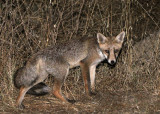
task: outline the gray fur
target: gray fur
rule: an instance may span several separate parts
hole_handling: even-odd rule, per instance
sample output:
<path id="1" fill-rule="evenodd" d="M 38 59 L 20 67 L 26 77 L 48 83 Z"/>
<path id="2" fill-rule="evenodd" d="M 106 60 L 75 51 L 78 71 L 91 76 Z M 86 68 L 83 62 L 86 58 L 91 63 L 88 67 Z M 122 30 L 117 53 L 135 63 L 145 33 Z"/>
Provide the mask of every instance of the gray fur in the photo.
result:
<path id="1" fill-rule="evenodd" d="M 31 57 L 28 61 L 26 65 L 15 73 L 14 81 L 16 87 L 20 88 L 20 92 L 18 97 L 17 100 L 17 104 L 19 107 L 23 107 L 22 103 L 24 96 L 27 91 L 31 94 L 38 95 L 44 94 L 49 92 L 51 90 L 44 84 L 40 82 L 42 82 L 47 78 L 49 74 L 53 76 L 54 76 L 54 82 L 53 93 L 55 96 L 63 101 L 68 102 L 74 103 L 75 101 L 74 100 L 70 100 L 66 98 L 62 95 L 61 90 L 62 85 L 68 75 L 69 69 L 78 66 L 80 66 L 82 70 L 82 75 L 84 80 L 85 88 L 87 94 L 92 94 L 92 91 L 96 91 L 94 89 L 95 72 L 95 69 L 98 64 L 105 59 L 109 59 L 109 55 L 106 51 L 110 46 L 113 47 L 113 46 L 117 48 L 117 49 L 121 49 L 122 45 L 122 42 L 117 42 L 114 36 L 114 39 L 108 40 L 104 35 L 103 38 L 103 43 L 100 37 L 102 34 L 99 33 L 97 38 L 92 37 L 88 38 L 84 37 L 85 38 L 79 38 L 65 42 L 63 43 L 48 47 L 45 49 L 40 51 Z"/>

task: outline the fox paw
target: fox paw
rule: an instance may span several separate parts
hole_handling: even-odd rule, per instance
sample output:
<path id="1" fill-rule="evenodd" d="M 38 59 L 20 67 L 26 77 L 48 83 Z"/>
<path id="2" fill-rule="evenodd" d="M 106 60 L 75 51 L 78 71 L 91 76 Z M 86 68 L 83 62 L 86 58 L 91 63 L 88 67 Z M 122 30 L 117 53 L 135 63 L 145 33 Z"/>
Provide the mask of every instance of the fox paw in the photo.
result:
<path id="1" fill-rule="evenodd" d="M 19 104 L 21 105 L 18 105 L 18 109 L 22 110 L 26 108 L 25 107 L 23 104 Z"/>
<path id="2" fill-rule="evenodd" d="M 90 91 L 89 96 L 94 96 L 98 93 L 96 92 L 91 92 Z"/>
<path id="3" fill-rule="evenodd" d="M 73 104 L 77 101 L 73 100 L 68 99 L 68 102 Z"/>

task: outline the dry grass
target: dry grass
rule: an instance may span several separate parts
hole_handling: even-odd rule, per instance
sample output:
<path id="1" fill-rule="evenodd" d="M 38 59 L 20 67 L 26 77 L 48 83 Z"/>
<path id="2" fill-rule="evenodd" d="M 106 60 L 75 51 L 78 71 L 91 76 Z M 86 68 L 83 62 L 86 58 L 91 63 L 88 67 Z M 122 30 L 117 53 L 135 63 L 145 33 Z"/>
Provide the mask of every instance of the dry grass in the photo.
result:
<path id="1" fill-rule="evenodd" d="M 160 99 L 158 95 L 160 86 L 160 30 L 160 12 L 159 7 L 160 5 L 159 0 L 152 0 L 148 1 L 138 0 L 94 0 L 90 1 L 84 0 L 79 1 L 69 0 L 47 0 L 43 1 L 33 0 L 29 1 L 25 0 L 2 0 L 0 3 L 0 77 L 0 112 L 9 113 L 15 113 L 19 112 L 24 113 L 70 113 L 144 113 L 155 113 L 160 111 L 159 104 Z M 127 34 L 125 44 L 117 66 L 113 69 L 109 68 L 106 63 L 102 63 L 98 66 L 97 71 L 96 83 L 98 94 L 93 97 L 86 97 L 84 91 L 83 82 L 81 76 L 80 68 L 72 69 L 63 87 L 63 91 L 67 97 L 73 98 L 79 101 L 73 105 L 62 103 L 51 95 L 40 97 L 34 97 L 26 95 L 24 102 L 27 108 L 23 111 L 17 110 L 14 105 L 18 90 L 13 86 L 12 77 L 14 72 L 24 64 L 33 53 L 50 45 L 53 45 L 58 42 L 64 42 L 67 40 L 73 39 L 77 37 L 81 37 L 85 35 L 90 36 L 96 36 L 97 31 L 107 35 L 115 35 L 124 29 Z M 47 83 L 52 87 L 51 79 L 47 79 Z"/>

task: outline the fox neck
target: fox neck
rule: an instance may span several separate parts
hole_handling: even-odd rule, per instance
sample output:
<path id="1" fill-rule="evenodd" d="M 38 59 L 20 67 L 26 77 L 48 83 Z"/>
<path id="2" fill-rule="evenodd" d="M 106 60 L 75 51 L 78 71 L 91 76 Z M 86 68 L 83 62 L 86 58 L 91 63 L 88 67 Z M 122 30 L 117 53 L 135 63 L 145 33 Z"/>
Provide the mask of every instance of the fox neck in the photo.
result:
<path id="1" fill-rule="evenodd" d="M 97 52 L 99 56 L 101 61 L 102 61 L 106 58 L 108 57 L 105 57 L 105 56 L 100 48 L 97 48 Z"/>

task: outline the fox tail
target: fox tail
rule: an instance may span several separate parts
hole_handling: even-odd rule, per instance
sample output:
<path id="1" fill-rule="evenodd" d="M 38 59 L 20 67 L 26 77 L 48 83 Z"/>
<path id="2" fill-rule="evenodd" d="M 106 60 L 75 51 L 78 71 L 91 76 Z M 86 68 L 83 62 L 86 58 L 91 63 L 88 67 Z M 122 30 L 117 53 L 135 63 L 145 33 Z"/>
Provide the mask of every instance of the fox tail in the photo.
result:
<path id="1" fill-rule="evenodd" d="M 36 96 L 40 96 L 44 95 L 49 94 L 49 93 L 51 90 L 52 89 L 45 84 L 46 83 L 40 82 L 42 83 L 38 83 L 38 84 L 34 86 L 30 89 L 27 91 L 27 94 L 35 95 Z"/>
<path id="2" fill-rule="evenodd" d="M 42 82 L 40 83 L 39 83 L 35 85 L 27 91 L 27 94 L 35 95 L 36 96 L 40 96 L 48 94 L 51 90 L 51 88 L 46 85 L 46 84 Z M 23 68 L 18 69 L 15 73 L 13 77 L 13 81 L 16 88 L 20 89 L 20 87 L 24 85 L 24 82 L 23 81 L 19 79 L 23 74 L 23 72 L 25 69 L 25 67 L 21 67 Z"/>

